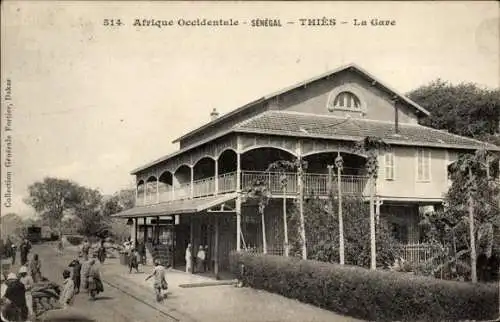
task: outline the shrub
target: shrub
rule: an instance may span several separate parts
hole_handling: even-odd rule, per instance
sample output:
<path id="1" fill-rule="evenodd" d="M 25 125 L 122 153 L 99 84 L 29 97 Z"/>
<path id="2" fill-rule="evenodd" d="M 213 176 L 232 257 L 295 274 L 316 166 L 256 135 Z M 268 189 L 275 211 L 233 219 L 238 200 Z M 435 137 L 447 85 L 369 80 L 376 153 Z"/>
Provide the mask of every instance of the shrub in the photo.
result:
<path id="1" fill-rule="evenodd" d="M 497 313 L 498 290 L 494 285 L 480 284 L 446 281 L 389 271 L 373 271 L 359 267 L 347 266 L 288 257 L 239 253 L 233 252 L 230 257 L 232 271 L 245 285 L 275 293 L 349 316 L 374 321 L 434 321 L 468 319 L 483 320 L 493 318 Z M 245 266 L 242 274 L 240 270 L 240 264 Z"/>

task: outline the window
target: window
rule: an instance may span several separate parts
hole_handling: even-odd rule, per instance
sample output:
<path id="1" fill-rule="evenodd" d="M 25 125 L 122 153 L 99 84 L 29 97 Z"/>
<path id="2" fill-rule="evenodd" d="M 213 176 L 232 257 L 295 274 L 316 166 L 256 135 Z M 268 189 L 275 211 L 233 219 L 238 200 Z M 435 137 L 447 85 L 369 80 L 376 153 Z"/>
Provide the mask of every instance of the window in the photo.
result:
<path id="1" fill-rule="evenodd" d="M 388 180 L 394 180 L 394 167 L 395 169 L 394 160 L 395 159 L 394 152 L 392 151 L 387 151 L 384 156 L 385 175 L 385 179 Z"/>
<path id="2" fill-rule="evenodd" d="M 408 228 L 406 225 L 399 223 L 391 223 L 391 228 L 393 237 L 399 242 L 405 244 L 407 244 L 409 240 L 408 232 Z"/>
<path id="3" fill-rule="evenodd" d="M 417 151 L 417 181 L 421 181 L 426 182 L 430 181 L 430 170 L 431 152 L 428 150 L 421 148 L 420 147 Z"/>
<path id="4" fill-rule="evenodd" d="M 344 109 L 348 109 L 359 110 L 361 107 L 361 103 L 358 97 L 352 93 L 350 92 L 345 91 L 340 93 L 335 97 L 333 104 L 335 108 Z"/>

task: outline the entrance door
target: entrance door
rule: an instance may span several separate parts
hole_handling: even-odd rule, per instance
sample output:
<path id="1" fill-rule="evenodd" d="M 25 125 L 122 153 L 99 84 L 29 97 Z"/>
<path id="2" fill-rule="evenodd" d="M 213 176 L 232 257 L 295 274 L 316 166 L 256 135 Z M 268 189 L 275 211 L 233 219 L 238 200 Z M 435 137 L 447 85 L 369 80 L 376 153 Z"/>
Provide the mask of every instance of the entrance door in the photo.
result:
<path id="1" fill-rule="evenodd" d="M 174 260 L 174 267 L 177 268 L 186 265 L 185 258 L 185 251 L 187 246 L 190 242 L 190 226 L 186 224 L 180 224 L 175 226 L 175 238 L 174 251 L 175 255 Z"/>

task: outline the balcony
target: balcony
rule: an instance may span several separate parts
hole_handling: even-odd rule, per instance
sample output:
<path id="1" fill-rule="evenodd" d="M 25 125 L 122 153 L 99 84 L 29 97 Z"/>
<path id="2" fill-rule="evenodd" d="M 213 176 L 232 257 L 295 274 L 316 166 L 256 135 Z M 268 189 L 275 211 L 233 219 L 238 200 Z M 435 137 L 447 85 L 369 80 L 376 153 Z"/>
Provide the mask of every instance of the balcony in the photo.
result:
<path id="1" fill-rule="evenodd" d="M 193 198 L 200 198 L 234 192 L 237 190 L 237 179 L 236 172 L 231 172 L 216 176 L 194 181 L 191 188 L 191 183 L 184 183 L 174 187 L 168 186 L 152 193 L 150 193 L 145 197 L 139 193 L 136 202 L 137 206 L 153 204 Z M 283 174 L 276 172 L 250 171 L 241 171 L 241 190 L 245 190 L 249 188 L 257 181 L 264 183 L 273 197 L 281 197 L 286 192 L 287 197 L 296 197 L 299 193 L 297 173 L 285 173 L 286 181 L 286 191 L 283 191 L 282 180 Z M 305 173 L 303 177 L 304 189 L 304 195 L 326 196 L 329 190 L 328 183 L 328 174 Z M 365 189 L 367 185 L 367 176 L 343 175 L 341 178 L 341 189 L 344 195 L 365 195 Z M 333 178 L 334 190 L 337 190 L 337 180 L 335 175 Z"/>

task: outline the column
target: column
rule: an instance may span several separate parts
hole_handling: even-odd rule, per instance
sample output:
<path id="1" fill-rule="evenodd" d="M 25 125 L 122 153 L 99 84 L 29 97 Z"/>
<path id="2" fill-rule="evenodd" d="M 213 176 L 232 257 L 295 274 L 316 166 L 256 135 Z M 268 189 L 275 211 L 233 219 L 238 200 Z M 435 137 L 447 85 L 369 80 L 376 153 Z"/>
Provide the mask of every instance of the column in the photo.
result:
<path id="1" fill-rule="evenodd" d="M 136 181 L 135 197 L 135 201 L 134 205 L 137 206 L 138 192 L 138 185 Z"/>
<path id="2" fill-rule="evenodd" d="M 218 171 L 218 159 L 215 159 L 215 169 L 214 182 L 215 188 L 214 195 L 218 195 L 219 188 L 219 184 L 218 177 L 219 176 Z"/>
<path id="3" fill-rule="evenodd" d="M 194 229 L 193 216 L 191 215 L 189 216 L 190 228 L 190 235 L 191 253 L 191 264 L 192 262 L 191 271 L 189 273 L 193 274 L 195 266 L 194 265 L 195 254 L 194 235 Z"/>
<path id="4" fill-rule="evenodd" d="M 220 279 L 219 278 L 219 218 L 218 216 L 214 216 L 215 222 L 215 236 L 214 255 L 215 264 L 214 267 L 214 272 L 216 280 Z"/>
<path id="5" fill-rule="evenodd" d="M 144 242 L 147 243 L 148 239 L 147 222 L 147 218 L 145 217 L 143 218 L 144 234 Z"/>
<path id="6" fill-rule="evenodd" d="M 237 197 L 235 202 L 236 204 L 237 229 L 236 236 L 237 243 L 236 245 L 237 251 L 241 251 L 241 236 L 242 232 L 241 225 L 241 202 L 242 204 L 241 195 L 241 155 L 238 151 L 237 156 L 237 164 L 236 171 L 237 169 L 236 178 L 236 187 Z"/>
<path id="7" fill-rule="evenodd" d="M 156 193 L 156 203 L 159 203 L 159 182 L 160 184 L 159 178 L 157 178 Z"/>
<path id="8" fill-rule="evenodd" d="M 194 196 L 194 167 L 190 167 L 191 178 L 190 179 L 190 198 L 193 198 Z"/>
<path id="9" fill-rule="evenodd" d="M 133 241 L 134 239 L 134 244 L 137 245 L 138 231 L 138 218 L 134 218 L 134 234 Z"/>
<path id="10" fill-rule="evenodd" d="M 241 236 L 242 232 L 241 227 L 241 197 L 238 193 L 238 195 L 235 201 L 236 205 L 236 214 L 237 224 L 236 241 L 237 241 L 236 245 L 236 249 L 238 252 L 241 251 Z"/>
<path id="11" fill-rule="evenodd" d="M 156 240 L 156 244 L 159 244 L 160 228 L 160 218 L 158 215 L 156 218 L 156 234 L 155 238 Z"/>

